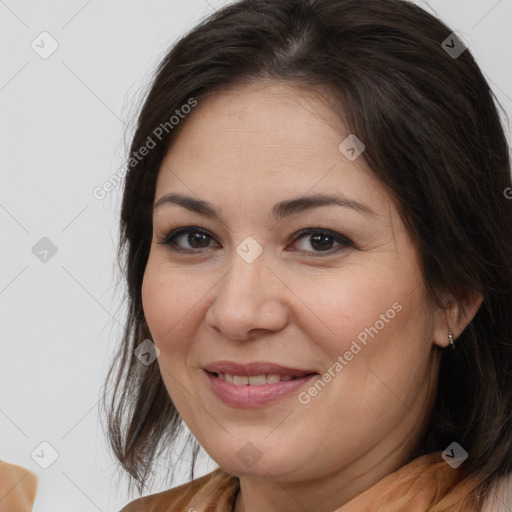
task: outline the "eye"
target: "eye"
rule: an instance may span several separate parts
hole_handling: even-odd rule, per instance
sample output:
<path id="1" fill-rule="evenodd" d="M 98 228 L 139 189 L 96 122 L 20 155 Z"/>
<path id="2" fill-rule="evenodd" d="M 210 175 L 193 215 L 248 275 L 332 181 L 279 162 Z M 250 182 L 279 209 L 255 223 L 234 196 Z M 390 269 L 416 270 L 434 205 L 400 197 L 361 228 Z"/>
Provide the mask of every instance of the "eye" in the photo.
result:
<path id="1" fill-rule="evenodd" d="M 177 229 L 170 232 L 161 240 L 158 241 L 159 244 L 166 245 L 173 251 L 187 253 L 195 253 L 199 251 L 193 249 L 203 249 L 208 247 L 204 242 L 212 239 L 211 235 L 201 228 L 192 226 L 193 227 L 181 228 Z M 186 236 L 185 241 L 189 243 L 192 249 L 184 248 L 176 244 L 176 241 Z"/>
<path id="2" fill-rule="evenodd" d="M 356 247 L 352 241 L 340 234 L 330 230 L 321 228 L 310 228 L 299 231 L 294 238 L 294 243 L 302 239 L 315 250 L 299 249 L 307 254 L 316 256 L 320 253 L 325 253 L 330 254 L 338 252 L 349 247 Z M 208 232 L 198 227 L 190 226 L 192 227 L 181 228 L 171 231 L 162 239 L 158 241 L 159 244 L 168 246 L 172 251 L 190 254 L 196 254 L 202 249 L 206 249 L 212 247 L 209 243 L 213 238 Z M 177 243 L 181 239 L 185 240 L 189 247 L 184 247 Z M 329 247 L 334 243 L 339 243 L 338 247 Z"/>
<path id="3" fill-rule="evenodd" d="M 327 229 L 319 228 L 309 228 L 300 231 L 294 240 L 295 242 L 303 238 L 305 239 L 306 244 L 317 250 L 311 251 L 305 249 L 304 252 L 315 255 L 321 252 L 330 254 L 339 252 L 344 249 L 350 247 L 354 248 L 355 246 L 353 242 L 344 236 L 336 232 Z M 336 248 L 329 248 L 334 242 L 341 244 Z"/>

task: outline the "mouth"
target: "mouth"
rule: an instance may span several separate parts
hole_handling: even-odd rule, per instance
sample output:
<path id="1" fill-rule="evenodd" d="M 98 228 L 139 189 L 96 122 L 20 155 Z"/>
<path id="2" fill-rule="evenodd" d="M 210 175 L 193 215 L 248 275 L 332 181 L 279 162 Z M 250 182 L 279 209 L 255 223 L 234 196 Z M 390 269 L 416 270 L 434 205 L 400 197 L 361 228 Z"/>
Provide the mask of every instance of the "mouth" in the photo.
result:
<path id="1" fill-rule="evenodd" d="M 242 408 L 249 408 L 260 407 L 272 404 L 297 390 L 319 374 L 314 371 L 286 367 L 270 363 L 263 363 L 259 362 L 247 364 L 241 364 L 229 362 L 219 362 L 203 368 L 210 384 L 210 388 L 214 395 L 227 405 Z"/>
<path id="2" fill-rule="evenodd" d="M 280 382 L 287 382 L 303 378 L 291 375 L 271 374 L 273 373 L 254 375 L 250 376 L 244 375 L 235 375 L 227 373 L 211 372 L 211 374 L 223 381 L 236 386 L 259 386 L 267 384 L 276 384 Z"/>

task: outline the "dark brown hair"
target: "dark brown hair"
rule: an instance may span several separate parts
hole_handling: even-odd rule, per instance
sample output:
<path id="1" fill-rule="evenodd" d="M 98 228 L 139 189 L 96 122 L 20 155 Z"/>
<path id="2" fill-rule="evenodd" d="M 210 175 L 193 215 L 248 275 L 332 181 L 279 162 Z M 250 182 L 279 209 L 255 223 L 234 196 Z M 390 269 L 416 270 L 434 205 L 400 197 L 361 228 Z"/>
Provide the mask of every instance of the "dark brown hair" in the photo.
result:
<path id="1" fill-rule="evenodd" d="M 206 95 L 262 79 L 275 79 L 316 89 L 327 88 L 340 106 L 339 116 L 366 146 L 363 158 L 392 195 L 406 227 L 417 244 L 425 282 L 433 302 L 440 304 L 442 293 L 454 294 L 461 309 L 472 291 L 485 297 L 477 314 L 456 342 L 456 350 L 445 349 L 442 356 L 437 397 L 426 433 L 414 452 L 415 456 L 443 449 L 456 440 L 470 455 L 464 466 L 468 473 L 481 479 L 479 493 L 486 493 L 492 483 L 512 469 L 512 202 L 504 196 L 511 183 L 508 147 L 497 109 L 498 102 L 468 49 L 455 59 L 441 45 L 453 30 L 419 7 L 402 0 L 242 0 L 216 12 L 176 43 L 160 64 L 139 117 L 130 152 L 131 159 L 171 114 L 194 98 L 199 102 Z M 152 238 L 152 213 L 158 169 L 185 118 L 175 130 L 168 125 L 160 141 L 142 158 L 129 162 L 122 205 L 119 255 L 128 292 L 128 314 L 121 346 L 107 378 L 113 389 L 113 395 L 104 399 L 110 444 L 117 459 L 142 491 L 156 457 L 165 448 L 170 449 L 182 423 L 162 381 L 158 365 L 142 366 L 134 356 L 134 348 L 151 335 L 143 315 L 141 286 Z M 199 447 L 194 440 L 194 457 Z"/>

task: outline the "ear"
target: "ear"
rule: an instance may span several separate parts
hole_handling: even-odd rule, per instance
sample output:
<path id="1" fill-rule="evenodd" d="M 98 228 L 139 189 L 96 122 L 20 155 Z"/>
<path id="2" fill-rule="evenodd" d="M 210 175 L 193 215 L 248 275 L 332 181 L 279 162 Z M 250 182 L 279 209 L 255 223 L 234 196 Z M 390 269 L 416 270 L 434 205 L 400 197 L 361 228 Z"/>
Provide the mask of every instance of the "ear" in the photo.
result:
<path id="1" fill-rule="evenodd" d="M 479 293 L 475 292 L 467 293 L 462 303 L 465 309 L 465 313 L 458 307 L 457 303 L 453 297 L 449 297 L 445 302 L 445 307 L 437 309 L 435 315 L 435 324 L 433 342 L 440 347 L 445 348 L 449 345 L 449 332 L 452 331 L 454 340 L 456 340 L 475 316 L 483 301 L 483 296 Z"/>

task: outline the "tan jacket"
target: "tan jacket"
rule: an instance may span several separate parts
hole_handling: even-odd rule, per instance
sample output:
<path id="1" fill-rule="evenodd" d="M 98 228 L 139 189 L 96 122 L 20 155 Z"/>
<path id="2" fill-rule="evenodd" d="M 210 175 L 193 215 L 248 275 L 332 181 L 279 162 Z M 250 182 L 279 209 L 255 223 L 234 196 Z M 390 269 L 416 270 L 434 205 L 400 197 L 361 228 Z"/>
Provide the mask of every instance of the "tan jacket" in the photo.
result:
<path id="1" fill-rule="evenodd" d="M 170 511 L 189 512 L 201 512 L 209 507 L 208 512 L 231 512 L 239 489 L 239 480 L 219 469 L 215 471 L 193 481 L 170 490 L 137 499 L 133 501 L 123 508 L 121 512 L 166 512 Z"/>
<path id="2" fill-rule="evenodd" d="M 334 512 L 396 512 L 400 511 L 415 512 L 512 512 L 512 478 L 505 480 L 497 491 L 488 496 L 484 505 L 475 503 L 469 504 L 464 503 L 464 498 L 468 496 L 478 484 L 475 480 L 464 478 L 462 467 L 453 470 L 442 458 L 440 452 L 420 457 L 387 476 L 348 503 L 339 508 Z M 134 500 L 123 508 L 120 512 L 232 512 L 236 497 L 239 491 L 239 480 L 220 469 L 177 488 Z"/>
<path id="3" fill-rule="evenodd" d="M 0 461 L 0 512 L 31 512 L 35 499 L 38 481 L 37 476 L 27 469 L 8 463 L 4 461 Z"/>

